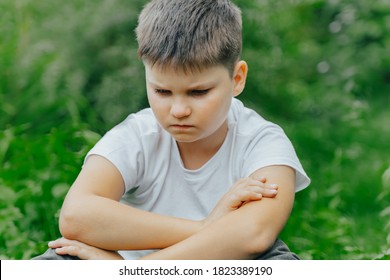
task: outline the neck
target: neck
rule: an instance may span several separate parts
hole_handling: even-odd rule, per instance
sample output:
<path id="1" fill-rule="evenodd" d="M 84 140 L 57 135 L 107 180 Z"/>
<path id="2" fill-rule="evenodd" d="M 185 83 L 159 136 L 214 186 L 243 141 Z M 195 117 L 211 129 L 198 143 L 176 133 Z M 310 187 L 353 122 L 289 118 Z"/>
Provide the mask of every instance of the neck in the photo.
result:
<path id="1" fill-rule="evenodd" d="M 208 137 L 204 139 L 189 143 L 177 142 L 177 144 L 183 164 L 184 164 L 185 168 L 194 170 L 200 168 L 217 153 L 220 148 L 223 144 L 227 134 L 228 128 L 227 122 L 225 122 L 217 131 Z"/>

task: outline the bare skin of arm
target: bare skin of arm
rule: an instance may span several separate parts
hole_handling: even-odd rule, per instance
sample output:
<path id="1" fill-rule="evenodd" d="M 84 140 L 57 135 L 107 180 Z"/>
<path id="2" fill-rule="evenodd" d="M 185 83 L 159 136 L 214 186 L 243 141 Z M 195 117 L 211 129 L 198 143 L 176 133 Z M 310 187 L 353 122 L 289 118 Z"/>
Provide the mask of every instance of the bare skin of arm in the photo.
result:
<path id="1" fill-rule="evenodd" d="M 204 228 L 206 224 L 232 210 L 227 208 L 214 214 L 208 221 L 195 221 L 159 215 L 124 205 L 118 202 L 124 191 L 124 182 L 118 170 L 107 160 L 99 156 L 91 156 L 86 163 L 65 199 L 60 216 L 60 231 L 66 239 L 74 240 L 107 250 L 128 250 L 159 249 L 166 248 L 186 239 Z M 273 197 L 277 194 L 272 190 L 268 191 L 261 179 L 255 179 L 238 189 L 239 195 L 234 197 L 247 201 L 258 200 L 262 198 L 261 192 L 264 196 Z M 241 200 L 235 201 L 230 198 L 227 202 L 239 205 Z M 60 247 L 60 243 L 55 243 L 53 247 Z M 246 187 L 246 191 L 241 190 Z M 249 191 L 247 186 L 249 184 Z"/>

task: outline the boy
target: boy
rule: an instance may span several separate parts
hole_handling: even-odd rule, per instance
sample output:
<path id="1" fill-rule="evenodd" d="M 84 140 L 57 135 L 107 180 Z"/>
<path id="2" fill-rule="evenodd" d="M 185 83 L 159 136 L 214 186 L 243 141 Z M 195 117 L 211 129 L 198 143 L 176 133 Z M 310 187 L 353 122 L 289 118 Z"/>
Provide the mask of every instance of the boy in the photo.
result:
<path id="1" fill-rule="evenodd" d="M 131 115 L 123 122 L 106 134 L 87 155 L 84 166 L 65 199 L 60 218 L 60 229 L 64 238 L 48 243 L 60 255 L 69 255 L 84 259 L 253 259 L 257 258 L 280 259 L 297 259 L 281 241 L 275 241 L 291 213 L 295 191 L 305 188 L 310 182 L 301 165 L 289 140 L 278 126 L 266 121 L 235 98 L 244 90 L 248 67 L 241 59 L 241 15 L 239 9 L 228 0 L 155 0 L 147 4 L 140 15 L 136 32 L 139 46 L 139 55 L 145 66 L 147 92 L 150 108 Z M 124 196 L 125 204 L 118 201 Z"/>

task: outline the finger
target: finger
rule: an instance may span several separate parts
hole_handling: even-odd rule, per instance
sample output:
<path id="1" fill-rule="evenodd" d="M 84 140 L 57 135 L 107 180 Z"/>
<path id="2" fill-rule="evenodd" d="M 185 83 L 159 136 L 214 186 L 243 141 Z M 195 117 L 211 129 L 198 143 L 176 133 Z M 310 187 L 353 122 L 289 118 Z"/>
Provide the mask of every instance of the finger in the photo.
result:
<path id="1" fill-rule="evenodd" d="M 266 177 L 265 177 L 261 175 L 257 175 L 252 178 L 263 183 L 266 183 L 267 180 Z"/>
<path id="2" fill-rule="evenodd" d="M 246 182 L 248 185 L 249 186 L 258 186 L 269 189 L 278 189 L 279 186 L 277 184 L 273 183 L 272 184 L 270 183 L 266 183 L 261 181 L 255 180 L 251 179 L 253 180 L 249 180 Z"/>
<path id="3" fill-rule="evenodd" d="M 92 254 L 89 254 L 87 249 L 77 246 L 71 245 L 73 246 L 66 246 L 55 249 L 56 253 L 62 255 L 68 255 L 80 258 L 81 259 L 86 260 L 91 259 Z"/>
<path id="4" fill-rule="evenodd" d="M 64 255 L 78 256 L 79 254 L 80 248 L 76 246 L 63 246 L 65 247 L 60 247 L 55 249 L 55 251 L 57 254 Z"/>
<path id="5" fill-rule="evenodd" d="M 253 191 L 260 192 L 265 197 L 274 197 L 278 192 L 278 187 L 276 186 L 271 186 L 273 187 L 267 186 L 264 186 L 260 187 L 253 187 Z"/>
<path id="6" fill-rule="evenodd" d="M 78 241 L 74 240 L 67 239 L 63 237 L 56 240 L 52 241 L 51 240 L 48 244 L 50 248 L 57 248 L 67 246 L 80 246 L 82 243 Z"/>
<path id="7" fill-rule="evenodd" d="M 262 188 L 263 187 L 265 189 L 277 190 L 279 187 L 277 184 L 263 184 Z"/>
<path id="8" fill-rule="evenodd" d="M 274 192 L 277 192 L 279 188 L 279 186 L 275 184 L 273 185 L 262 185 L 260 188 L 263 190 Z"/>
<path id="9" fill-rule="evenodd" d="M 241 206 L 244 202 L 249 201 L 261 200 L 263 196 L 261 192 L 257 191 L 247 190 L 241 190 L 236 192 L 231 196 L 231 200 L 232 199 L 230 204 L 232 208 L 237 208 Z"/>
<path id="10" fill-rule="evenodd" d="M 235 190 L 247 188 L 253 186 L 260 186 L 258 187 L 264 186 L 264 183 L 258 180 L 248 177 L 249 178 L 245 178 L 238 181 L 232 189 L 233 190 Z"/>
<path id="11" fill-rule="evenodd" d="M 277 195 L 278 191 L 277 189 L 268 189 L 264 188 L 262 191 L 263 198 L 264 197 L 272 198 L 275 197 Z"/>
<path id="12" fill-rule="evenodd" d="M 60 238 L 49 242 L 48 245 L 49 247 L 54 249 L 55 248 L 61 247 L 64 246 L 62 238 Z"/>
<path id="13" fill-rule="evenodd" d="M 90 246 L 83 243 L 71 240 L 67 241 L 71 241 L 72 245 L 67 245 L 55 249 L 56 253 L 62 255 L 68 255 L 77 257 L 84 260 L 93 259 L 99 259 L 98 254 L 99 249 L 91 247 Z"/>
<path id="14" fill-rule="evenodd" d="M 254 187 L 258 187 L 264 190 L 276 190 L 280 187 L 276 184 L 266 184 L 256 180 L 251 179 L 241 183 L 237 188 L 238 189 L 250 189 Z M 269 192 L 269 194 L 273 194 L 275 192 Z"/>

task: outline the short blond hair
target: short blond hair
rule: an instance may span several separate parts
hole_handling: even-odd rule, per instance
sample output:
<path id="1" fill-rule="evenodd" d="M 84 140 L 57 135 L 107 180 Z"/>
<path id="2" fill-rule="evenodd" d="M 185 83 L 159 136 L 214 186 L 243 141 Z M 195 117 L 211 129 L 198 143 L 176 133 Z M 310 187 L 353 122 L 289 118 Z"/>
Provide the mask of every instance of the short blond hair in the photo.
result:
<path id="1" fill-rule="evenodd" d="M 242 46 L 242 22 L 240 9 L 228 0 L 151 0 L 144 8 L 140 14 L 136 30 L 138 45 L 138 54 L 141 59 L 149 63 L 163 67 L 172 67 L 179 70 L 199 70 L 203 68 L 218 65 L 225 66 L 232 75 L 235 64 L 240 58 Z"/>

